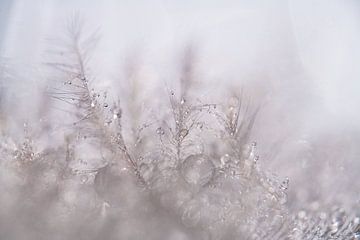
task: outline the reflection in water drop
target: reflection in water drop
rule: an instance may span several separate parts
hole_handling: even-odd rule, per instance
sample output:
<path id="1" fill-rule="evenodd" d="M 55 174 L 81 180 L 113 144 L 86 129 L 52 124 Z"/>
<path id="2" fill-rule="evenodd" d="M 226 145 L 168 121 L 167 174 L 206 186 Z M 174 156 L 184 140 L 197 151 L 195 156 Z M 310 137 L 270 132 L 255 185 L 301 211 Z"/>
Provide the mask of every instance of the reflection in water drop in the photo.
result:
<path id="1" fill-rule="evenodd" d="M 203 186 L 209 182 L 213 176 L 214 172 L 214 165 L 210 159 L 205 155 L 201 154 L 196 154 L 198 155 L 191 155 L 184 160 L 182 167 L 182 174 L 186 182 L 190 184 L 191 185 L 200 187 Z"/>
<path id="2" fill-rule="evenodd" d="M 229 154 L 226 154 L 222 156 L 220 160 L 221 166 L 223 168 L 225 168 L 231 160 L 231 158 Z"/>

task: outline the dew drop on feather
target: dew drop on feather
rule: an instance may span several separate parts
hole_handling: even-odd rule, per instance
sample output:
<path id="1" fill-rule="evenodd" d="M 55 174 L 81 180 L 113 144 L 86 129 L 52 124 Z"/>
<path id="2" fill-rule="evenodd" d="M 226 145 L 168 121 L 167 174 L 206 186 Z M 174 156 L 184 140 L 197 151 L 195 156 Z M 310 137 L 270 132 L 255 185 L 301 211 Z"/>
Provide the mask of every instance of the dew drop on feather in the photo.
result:
<path id="1" fill-rule="evenodd" d="M 214 174 L 214 165 L 212 162 L 206 155 L 202 154 L 198 154 L 194 155 L 191 155 L 185 159 L 182 165 L 182 173 L 183 177 L 188 184 L 195 186 L 200 187 L 205 185 L 210 181 Z"/>

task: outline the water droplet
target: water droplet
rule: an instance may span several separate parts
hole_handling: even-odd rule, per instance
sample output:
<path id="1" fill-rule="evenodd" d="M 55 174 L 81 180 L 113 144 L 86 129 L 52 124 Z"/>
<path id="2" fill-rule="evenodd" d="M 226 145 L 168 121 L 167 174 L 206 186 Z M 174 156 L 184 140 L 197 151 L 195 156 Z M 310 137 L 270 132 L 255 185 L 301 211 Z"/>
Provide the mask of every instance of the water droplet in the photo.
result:
<path id="1" fill-rule="evenodd" d="M 91 103 L 91 107 L 94 108 L 95 106 L 95 102 L 93 100 Z"/>
<path id="2" fill-rule="evenodd" d="M 226 154 L 222 156 L 220 160 L 221 167 L 224 168 L 226 167 L 231 160 L 231 158 L 229 154 Z"/>
<path id="3" fill-rule="evenodd" d="M 200 143 L 196 145 L 196 148 L 197 152 L 201 154 L 204 153 L 204 145 L 201 143 Z"/>
<path id="4" fill-rule="evenodd" d="M 162 127 L 158 127 L 156 130 L 156 133 L 161 136 L 162 135 L 166 134 L 165 133 L 165 132 Z"/>
<path id="5" fill-rule="evenodd" d="M 86 175 L 81 175 L 80 180 L 81 184 L 85 184 L 88 180 L 88 176 Z"/>
<path id="6" fill-rule="evenodd" d="M 114 110 L 113 111 L 113 119 L 120 119 L 122 114 L 122 113 L 121 109 L 116 109 Z"/>
<path id="7" fill-rule="evenodd" d="M 331 234 L 334 235 L 339 231 L 345 222 L 345 212 L 342 208 L 335 210 L 334 214 L 333 215 L 331 226 L 330 225 Z"/>
<path id="8" fill-rule="evenodd" d="M 257 154 L 254 159 L 254 164 L 257 164 L 258 160 L 259 160 L 259 156 Z"/>
<path id="9" fill-rule="evenodd" d="M 254 141 L 251 145 L 249 154 L 248 155 L 248 159 L 255 159 L 256 155 L 256 151 L 257 143 L 255 142 Z"/>
<path id="10" fill-rule="evenodd" d="M 286 191 L 288 189 L 289 183 L 289 179 L 287 176 L 286 179 L 281 183 L 280 188 L 282 191 Z"/>
<path id="11" fill-rule="evenodd" d="M 105 108 L 107 108 L 109 105 L 106 103 L 104 103 L 103 106 Z"/>
<path id="12" fill-rule="evenodd" d="M 182 174 L 186 182 L 193 186 L 195 186 L 200 187 L 205 185 L 210 181 L 213 176 L 214 172 L 214 166 L 212 162 L 206 155 L 201 154 L 197 154 L 195 155 L 191 155 L 184 160 L 181 170 L 182 170 Z"/>
<path id="13" fill-rule="evenodd" d="M 305 219 L 307 214 L 306 213 L 306 212 L 302 210 L 303 211 L 299 211 L 298 214 L 298 218 L 301 219 Z"/>
<path id="14" fill-rule="evenodd" d="M 180 139 L 184 139 L 188 134 L 189 133 L 188 129 L 181 129 L 179 133 L 179 137 Z"/>
<path id="15" fill-rule="evenodd" d="M 182 105 L 185 104 L 186 101 L 185 98 L 181 98 L 180 104 Z"/>
<path id="16" fill-rule="evenodd" d="M 150 179 L 152 174 L 153 169 L 151 165 L 145 163 L 141 163 L 143 164 L 140 164 L 139 168 L 141 175 L 146 181 Z"/>

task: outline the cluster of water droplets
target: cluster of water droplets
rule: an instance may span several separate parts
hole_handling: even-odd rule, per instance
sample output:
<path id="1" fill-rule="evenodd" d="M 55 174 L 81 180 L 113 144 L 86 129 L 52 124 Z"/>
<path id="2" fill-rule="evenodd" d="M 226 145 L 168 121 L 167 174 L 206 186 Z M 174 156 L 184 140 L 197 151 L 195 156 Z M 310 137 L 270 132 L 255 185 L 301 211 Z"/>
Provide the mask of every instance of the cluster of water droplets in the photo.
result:
<path id="1" fill-rule="evenodd" d="M 279 228 L 286 220 L 286 211 L 284 205 L 286 201 L 286 191 L 290 180 L 286 179 L 282 182 L 278 182 L 258 169 L 257 162 L 259 158 L 256 153 L 256 143 L 249 145 L 243 146 L 243 153 L 240 158 L 227 153 L 220 157 L 205 154 L 203 150 L 198 153 L 190 154 L 178 163 L 171 156 L 157 155 L 158 161 L 150 161 L 143 172 L 147 172 L 150 186 L 162 205 L 180 217 L 185 226 L 196 229 L 201 229 L 210 239 L 221 239 L 233 237 L 247 236 L 256 239 L 267 234 L 274 229 Z M 157 133 L 161 135 L 165 134 L 161 128 L 157 128 Z"/>
<path id="2" fill-rule="evenodd" d="M 311 204 L 309 208 L 302 210 L 293 216 L 294 222 L 294 227 L 290 235 L 291 239 L 299 240 L 302 239 L 308 240 L 312 239 L 321 240 L 334 239 L 355 240 L 360 239 L 360 217 L 359 213 L 346 211 L 342 208 L 337 206 L 330 207 L 329 209 L 320 209 L 320 203 L 316 202 Z"/>

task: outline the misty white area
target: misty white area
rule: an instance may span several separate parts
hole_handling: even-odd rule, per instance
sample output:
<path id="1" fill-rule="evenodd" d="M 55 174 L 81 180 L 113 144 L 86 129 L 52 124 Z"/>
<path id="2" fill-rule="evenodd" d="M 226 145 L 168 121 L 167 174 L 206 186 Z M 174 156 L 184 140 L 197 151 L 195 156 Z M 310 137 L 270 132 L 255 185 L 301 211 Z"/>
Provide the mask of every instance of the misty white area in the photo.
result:
<path id="1" fill-rule="evenodd" d="M 360 88 L 357 79 L 359 75 L 357 64 L 360 54 L 357 45 L 359 38 L 359 4 L 355 1 L 224 1 L 199 1 L 195 3 L 188 1 L 142 1 L 135 2 L 125 1 L 49 1 L 2 1 L 11 3 L 2 13 L 1 18 L 6 18 L 6 25 L 2 26 L 2 39 L 1 50 L 2 60 L 24 69 L 22 73 L 31 72 L 24 80 L 13 84 L 18 87 L 22 87 L 40 76 L 45 51 L 49 49 L 48 39 L 62 32 L 62 28 L 71 14 L 78 12 L 82 15 L 90 29 L 100 29 L 101 41 L 97 51 L 96 70 L 102 85 L 107 86 L 116 79 L 125 56 L 135 53 L 140 56 L 155 78 L 166 77 L 176 63 L 176 58 L 184 45 L 193 41 L 199 49 L 200 72 L 206 81 L 237 82 L 259 82 L 269 88 L 266 93 L 284 88 L 280 94 L 287 98 L 299 96 L 295 101 L 297 105 L 302 105 L 307 101 L 311 101 L 311 108 L 321 107 L 315 110 L 315 120 L 325 120 L 338 119 L 343 124 L 357 126 L 359 119 L 356 109 L 359 99 L 358 92 Z"/>

